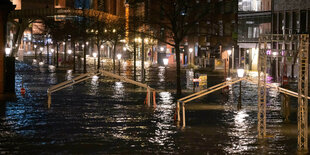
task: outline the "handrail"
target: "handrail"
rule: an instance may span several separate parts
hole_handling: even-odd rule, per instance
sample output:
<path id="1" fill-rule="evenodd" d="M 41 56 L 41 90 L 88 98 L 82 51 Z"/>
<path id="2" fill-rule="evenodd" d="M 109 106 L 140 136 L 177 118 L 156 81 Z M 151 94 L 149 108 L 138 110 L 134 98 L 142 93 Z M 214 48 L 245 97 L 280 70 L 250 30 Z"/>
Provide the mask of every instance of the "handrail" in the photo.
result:
<path id="1" fill-rule="evenodd" d="M 256 80 L 252 79 L 244 77 L 244 78 L 235 79 L 223 82 L 223 83 L 218 84 L 206 89 L 195 93 L 182 98 L 177 101 L 177 108 L 176 106 L 177 112 L 177 117 L 178 123 L 180 120 L 180 103 L 182 103 L 183 125 L 184 128 L 185 126 L 185 103 L 189 102 L 196 99 L 211 93 L 223 88 L 229 85 L 231 85 L 243 80 L 245 80 L 254 84 L 256 84 L 259 82 Z M 270 88 L 274 88 L 278 90 L 280 92 L 297 98 L 299 97 L 297 93 L 290 90 L 273 85 L 269 83 L 266 83 L 266 86 Z M 307 98 L 310 99 L 309 95 Z M 304 97 L 304 95 L 301 96 Z"/>
<path id="2" fill-rule="evenodd" d="M 193 96 L 203 93 L 210 90 L 211 89 L 216 88 L 214 87 L 218 87 L 225 84 L 230 82 L 234 80 L 228 80 L 230 81 L 226 81 L 222 83 L 218 84 L 208 88 L 195 93 L 187 96 L 180 99 L 178 100 L 181 101 L 182 101 Z"/>
<path id="3" fill-rule="evenodd" d="M 155 108 L 156 106 L 156 95 L 155 89 L 152 88 L 146 84 L 141 83 L 115 74 L 102 70 L 96 70 L 95 72 L 91 73 L 82 74 L 70 80 L 65 81 L 51 87 L 47 89 L 48 101 L 48 108 L 50 108 L 51 102 L 51 95 L 52 93 L 63 89 L 68 87 L 86 80 L 96 75 L 103 75 L 117 79 L 142 87 L 147 89 L 147 95 L 146 102 L 150 107 L 151 97 L 151 92 L 153 92 L 153 103 Z"/>
<path id="4" fill-rule="evenodd" d="M 299 98 L 298 97 L 298 93 L 284 88 L 270 84 L 271 83 L 266 83 L 266 87 L 267 86 L 274 88 L 275 88 L 282 93 L 289 95 L 293 97 Z M 248 81 L 255 84 L 259 83 L 256 81 L 258 80 L 253 80 L 248 78 L 245 80 Z M 310 100 L 310 98 L 309 96 L 306 98 Z M 304 95 L 301 96 L 304 97 Z"/>
<path id="5" fill-rule="evenodd" d="M 231 85 L 245 79 L 246 78 L 238 78 L 240 79 L 235 79 L 227 81 L 224 82 L 219 84 L 206 89 L 201 91 L 188 96 L 182 98 L 178 100 L 179 102 L 186 103 L 193 100 L 206 95 L 211 93 L 215 91 L 225 87 L 229 85 Z M 196 95 L 197 95 L 196 97 L 192 97 Z M 185 100 L 186 99 L 188 100 Z M 183 101 L 184 100 L 186 101 Z"/>

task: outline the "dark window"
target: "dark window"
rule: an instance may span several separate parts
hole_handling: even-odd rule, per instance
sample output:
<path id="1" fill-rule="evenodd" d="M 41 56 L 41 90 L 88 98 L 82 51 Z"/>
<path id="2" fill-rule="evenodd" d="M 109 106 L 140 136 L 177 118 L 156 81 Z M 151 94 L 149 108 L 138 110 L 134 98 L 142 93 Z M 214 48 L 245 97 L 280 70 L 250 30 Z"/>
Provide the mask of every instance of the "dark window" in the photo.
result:
<path id="1" fill-rule="evenodd" d="M 306 33 L 306 24 L 307 12 L 304 10 L 302 10 L 300 16 L 300 33 Z"/>

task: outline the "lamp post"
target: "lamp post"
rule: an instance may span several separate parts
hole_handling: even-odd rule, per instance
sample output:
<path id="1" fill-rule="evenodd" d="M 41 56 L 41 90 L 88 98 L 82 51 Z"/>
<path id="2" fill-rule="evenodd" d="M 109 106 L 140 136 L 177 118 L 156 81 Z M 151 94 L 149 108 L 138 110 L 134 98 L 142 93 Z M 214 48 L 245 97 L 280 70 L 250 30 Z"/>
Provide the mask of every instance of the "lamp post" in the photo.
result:
<path id="1" fill-rule="evenodd" d="M 56 60 L 54 52 L 54 49 L 51 49 L 51 53 L 53 58 L 54 58 L 54 60 L 53 64 L 55 64 Z"/>
<path id="2" fill-rule="evenodd" d="M 94 68 L 96 68 L 96 61 L 97 53 L 93 53 L 94 63 Z"/>
<path id="3" fill-rule="evenodd" d="M 228 64 L 228 78 L 230 75 L 230 56 L 232 52 L 233 51 L 229 50 L 227 51 L 228 57 L 227 56 Z"/>
<path id="4" fill-rule="evenodd" d="M 193 48 L 189 48 L 189 64 L 193 63 L 191 61 L 191 57 L 193 50 Z"/>
<path id="5" fill-rule="evenodd" d="M 121 54 L 117 54 L 117 57 L 119 61 L 119 76 L 120 74 L 120 60 L 122 56 Z"/>
<path id="6" fill-rule="evenodd" d="M 167 69 L 166 68 L 168 64 L 168 58 L 164 58 L 163 61 L 165 68 L 165 76 L 167 79 Z"/>
<path id="7" fill-rule="evenodd" d="M 68 52 L 68 63 L 70 63 L 70 55 L 72 54 L 72 50 L 70 49 L 66 52 Z"/>
<path id="8" fill-rule="evenodd" d="M 239 94 L 238 105 L 238 109 L 241 109 L 241 91 L 242 83 L 241 81 L 240 81 L 239 85 L 240 83 L 239 88 Z M 237 69 L 237 74 L 239 78 L 242 78 L 244 75 L 244 69 Z"/>

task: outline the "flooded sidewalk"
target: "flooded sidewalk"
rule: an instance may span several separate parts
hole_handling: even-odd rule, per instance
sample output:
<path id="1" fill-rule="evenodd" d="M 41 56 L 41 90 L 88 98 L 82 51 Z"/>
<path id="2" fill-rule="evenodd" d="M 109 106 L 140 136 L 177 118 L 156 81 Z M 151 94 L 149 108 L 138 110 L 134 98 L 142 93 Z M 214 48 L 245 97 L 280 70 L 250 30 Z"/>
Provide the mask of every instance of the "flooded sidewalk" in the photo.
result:
<path id="1" fill-rule="evenodd" d="M 48 87 L 72 78 L 77 75 L 66 71 L 53 73 L 43 72 L 38 68 L 22 63 L 17 63 L 16 82 L 16 101 L 8 101 L 0 104 L 0 154 L 47 154 L 51 153 L 72 154 L 183 154 L 195 153 L 200 154 L 295 154 L 297 146 L 297 132 L 296 111 L 297 101 L 292 98 L 288 115 L 288 121 L 285 121 L 284 110 L 279 92 L 269 91 L 267 118 L 267 134 L 271 136 L 262 142 L 257 139 L 257 86 L 246 82 L 242 82 L 242 109 L 237 109 L 239 90 L 238 84 L 229 87 L 227 92 L 219 91 L 191 102 L 187 105 L 186 118 L 187 127 L 184 129 L 177 127 L 175 120 L 176 97 L 174 92 L 175 84 L 175 71 L 171 68 L 167 70 L 162 67 L 152 68 L 146 71 L 146 83 L 157 90 L 157 108 L 149 107 L 143 104 L 146 96 L 145 90 L 127 83 L 106 77 L 95 77 L 81 83 L 57 92 L 53 93 L 51 109 L 47 109 L 47 95 L 46 91 Z M 223 82 L 223 76 L 208 76 L 208 87 Z M 183 70 L 182 77 L 183 96 L 191 94 L 194 90 L 186 89 L 186 70 Z M 20 95 L 20 91 L 22 80 L 26 91 L 25 96 Z M 122 76 L 132 76 L 132 72 L 121 72 Z"/>

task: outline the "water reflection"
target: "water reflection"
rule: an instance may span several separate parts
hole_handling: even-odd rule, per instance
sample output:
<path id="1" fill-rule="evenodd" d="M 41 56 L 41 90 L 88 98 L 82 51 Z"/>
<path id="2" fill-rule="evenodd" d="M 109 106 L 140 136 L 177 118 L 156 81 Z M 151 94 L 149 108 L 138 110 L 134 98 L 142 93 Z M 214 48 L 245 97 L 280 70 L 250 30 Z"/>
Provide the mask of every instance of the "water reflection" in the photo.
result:
<path id="1" fill-rule="evenodd" d="M 119 82 L 115 82 L 114 89 L 116 91 L 113 92 L 114 94 L 112 97 L 115 99 L 119 100 L 124 97 L 124 87 L 123 82 L 117 81 Z"/>
<path id="2" fill-rule="evenodd" d="M 165 67 L 160 66 L 159 69 L 158 74 L 159 82 L 161 82 L 165 81 L 165 74 L 166 72 Z"/>
<path id="3" fill-rule="evenodd" d="M 96 76 L 92 76 L 91 81 L 90 94 L 92 95 L 96 95 L 98 91 L 99 85 L 99 79 L 98 81 L 99 77 L 100 76 L 94 75 Z"/>
<path id="4" fill-rule="evenodd" d="M 254 149 L 251 147 L 255 142 L 256 144 L 256 137 L 252 134 L 250 129 L 251 125 L 249 122 L 250 118 L 251 119 L 247 113 L 246 110 L 240 110 L 236 112 L 235 111 L 233 120 L 234 122 L 234 127 L 227 133 L 230 138 L 230 143 L 232 143 L 223 149 L 229 154 L 243 153 L 252 150 L 250 149 Z"/>
<path id="5" fill-rule="evenodd" d="M 218 92 L 196 101 L 193 105 L 202 105 L 206 107 L 199 106 L 195 109 L 186 110 L 187 122 L 191 125 L 184 130 L 180 130 L 175 125 L 174 119 L 175 107 L 175 94 L 165 91 L 159 92 L 157 96 L 157 109 L 149 108 L 141 103 L 145 98 L 145 88 L 142 92 L 137 88 L 122 82 L 109 79 L 101 79 L 94 77 L 73 87 L 77 88 L 70 91 L 64 90 L 54 94 L 52 98 L 54 104 L 50 110 L 46 110 L 46 90 L 51 84 L 50 79 L 59 82 L 72 78 L 72 73 L 60 73 L 52 74 L 47 72 L 39 74 L 39 70 L 28 69 L 28 71 L 17 72 L 16 79 L 16 91 L 20 86 L 22 76 L 29 95 L 23 98 L 17 92 L 17 101 L 7 102 L 0 112 L 0 149 L 2 154 L 48 154 L 52 152 L 56 154 L 74 154 L 78 153 L 105 154 L 201 154 L 205 153 L 216 154 L 296 154 L 297 128 L 296 119 L 284 125 L 282 119 L 280 108 L 282 106 L 277 93 L 269 89 L 271 96 L 268 100 L 269 104 L 267 114 L 267 133 L 275 135 L 268 139 L 262 144 L 257 140 L 257 85 L 252 85 L 246 82 L 242 86 L 242 102 L 244 109 L 236 110 L 236 101 L 239 95 L 238 84 L 230 87 L 228 93 Z M 165 83 L 165 68 L 158 68 L 159 74 L 148 75 L 147 82 L 157 89 L 165 90 L 167 87 L 174 88 L 174 80 L 168 87 Z M 208 85 L 212 86 L 220 81 L 216 76 L 208 76 Z M 175 75 L 172 68 L 167 73 L 171 80 Z M 182 72 L 183 84 L 185 89 L 185 72 Z M 297 105 L 297 101 L 293 100 L 291 105 Z M 189 92 L 184 91 L 184 95 Z M 72 102 L 67 101 L 72 98 Z M 145 73 L 152 74 L 152 72 Z"/>
<path id="6" fill-rule="evenodd" d="M 173 118 L 174 112 L 175 107 L 173 103 L 173 98 L 170 92 L 160 92 L 159 95 L 160 104 L 157 107 L 154 116 L 157 119 L 156 124 L 155 135 L 149 139 L 149 142 L 157 144 L 157 145 L 166 146 L 169 148 L 173 147 L 174 144 L 172 134 L 176 133 L 176 131 L 170 130 L 174 127 L 170 125 L 174 122 Z"/>

